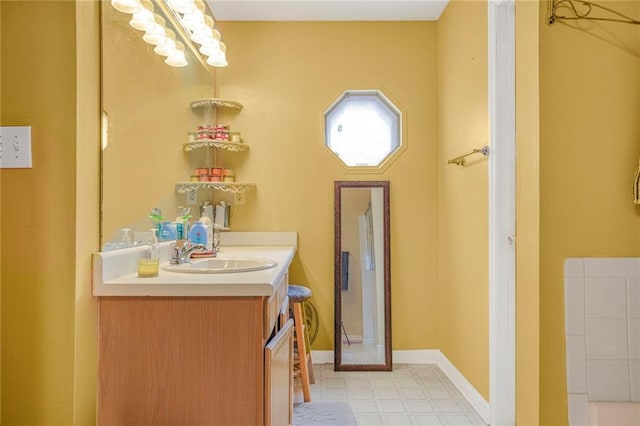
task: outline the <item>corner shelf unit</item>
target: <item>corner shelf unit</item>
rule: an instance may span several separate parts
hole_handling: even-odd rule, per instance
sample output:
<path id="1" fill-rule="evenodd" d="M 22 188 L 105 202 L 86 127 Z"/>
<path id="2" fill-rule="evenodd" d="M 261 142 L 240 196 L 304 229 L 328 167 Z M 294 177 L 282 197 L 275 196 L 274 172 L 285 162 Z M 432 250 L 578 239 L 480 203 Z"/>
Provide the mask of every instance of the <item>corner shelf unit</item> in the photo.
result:
<path id="1" fill-rule="evenodd" d="M 184 193 L 200 189 L 214 189 L 234 194 L 247 192 L 256 188 L 256 184 L 252 183 L 230 182 L 180 182 L 176 184 L 176 191 L 179 193 Z"/>
<path id="2" fill-rule="evenodd" d="M 226 100 L 218 98 L 201 98 L 203 99 L 198 99 L 191 102 L 190 106 L 193 111 L 196 111 L 202 108 L 207 107 L 212 108 L 221 107 L 240 110 L 242 109 L 242 105 L 238 102 Z"/>
<path id="3" fill-rule="evenodd" d="M 225 149 L 230 151 L 237 152 L 247 151 L 249 148 L 249 146 L 241 142 L 235 142 L 222 140 L 208 139 L 206 140 L 199 140 L 191 142 L 184 143 L 184 151 L 187 152 L 200 148 L 207 147 L 211 147 Z"/>
<path id="4" fill-rule="evenodd" d="M 175 188 L 178 193 L 185 193 L 201 189 L 211 189 L 234 194 L 239 194 L 256 189 L 256 184 L 252 183 L 236 182 L 177 182 Z M 238 102 L 216 98 L 203 98 L 194 100 L 190 103 L 190 107 L 193 112 L 203 113 L 205 122 L 214 123 L 215 119 L 214 112 L 217 108 L 226 108 L 241 111 L 242 105 Z M 197 149 L 206 148 L 222 149 L 234 152 L 243 152 L 249 150 L 249 146 L 241 142 L 215 139 L 206 139 L 187 142 L 182 145 L 185 152 L 189 152 Z"/>

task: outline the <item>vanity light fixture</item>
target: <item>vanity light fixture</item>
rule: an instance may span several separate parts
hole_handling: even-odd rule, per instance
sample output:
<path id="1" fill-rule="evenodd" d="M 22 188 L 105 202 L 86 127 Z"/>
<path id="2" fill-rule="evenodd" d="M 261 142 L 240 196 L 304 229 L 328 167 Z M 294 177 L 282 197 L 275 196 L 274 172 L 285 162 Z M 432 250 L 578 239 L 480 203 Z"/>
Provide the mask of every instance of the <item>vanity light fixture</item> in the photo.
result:
<path id="1" fill-rule="evenodd" d="M 184 28 L 190 39 L 201 46 L 199 52 L 208 57 L 207 64 L 217 67 L 223 67 L 228 65 L 226 58 L 226 47 L 223 51 L 220 32 L 215 29 L 215 24 L 213 18 L 206 14 L 206 6 L 202 0 L 167 0 L 167 3 L 177 17 L 179 22 Z M 189 6 L 193 4 L 193 9 Z"/>
<path id="2" fill-rule="evenodd" d="M 223 67 L 228 65 L 226 58 L 226 46 L 221 41 L 220 31 L 216 30 L 213 18 L 206 13 L 206 6 L 202 0 L 155 0 L 175 27 L 179 24 L 183 28 L 178 30 L 184 38 L 189 38 L 200 46 L 199 52 L 207 57 L 206 63 L 215 67 Z M 133 15 L 129 23 L 136 30 L 144 31 L 143 40 L 155 46 L 154 52 L 166 58 L 164 62 L 171 66 L 182 67 L 188 65 L 185 54 L 185 45 L 177 40 L 175 33 L 167 27 L 165 19 L 154 11 L 152 0 L 111 0 L 111 4 L 116 10 Z M 194 49 L 194 54 L 198 52 Z"/>

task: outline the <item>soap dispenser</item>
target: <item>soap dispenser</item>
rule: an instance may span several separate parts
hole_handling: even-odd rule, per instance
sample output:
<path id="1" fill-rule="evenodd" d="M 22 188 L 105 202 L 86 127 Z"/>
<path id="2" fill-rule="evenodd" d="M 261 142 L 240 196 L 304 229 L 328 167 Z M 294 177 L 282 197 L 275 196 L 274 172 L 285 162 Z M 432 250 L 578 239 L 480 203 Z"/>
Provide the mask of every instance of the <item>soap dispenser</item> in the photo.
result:
<path id="1" fill-rule="evenodd" d="M 121 230 L 122 234 L 119 246 L 119 248 L 127 248 L 132 246 L 133 242 L 131 234 L 132 230 L 131 228 L 122 228 Z"/>
<path id="2" fill-rule="evenodd" d="M 151 230 L 151 239 L 144 257 L 138 261 L 138 277 L 154 277 L 159 275 L 159 263 L 158 246 L 157 229 L 153 228 Z"/>

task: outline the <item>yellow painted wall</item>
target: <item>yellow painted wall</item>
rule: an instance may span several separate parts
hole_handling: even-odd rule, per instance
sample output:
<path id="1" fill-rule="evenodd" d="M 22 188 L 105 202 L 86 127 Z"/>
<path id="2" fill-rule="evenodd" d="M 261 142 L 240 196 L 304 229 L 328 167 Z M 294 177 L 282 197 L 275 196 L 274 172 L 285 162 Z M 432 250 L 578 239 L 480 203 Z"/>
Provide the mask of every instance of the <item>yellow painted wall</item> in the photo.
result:
<path id="1" fill-rule="evenodd" d="M 391 211 L 391 278 L 393 337 L 394 349 L 437 348 L 437 159 L 436 24 L 426 22 L 332 22 L 222 22 L 221 29 L 228 46 L 229 67 L 218 71 L 218 95 L 241 102 L 245 106 L 240 113 L 227 118 L 232 126 L 240 131 L 251 149 L 246 156 L 226 156 L 235 167 L 239 180 L 257 183 L 257 191 L 248 193 L 246 206 L 237 208 L 231 221 L 235 230 L 298 231 L 299 250 L 291 271 L 291 282 L 309 286 L 314 294 L 313 301 L 319 310 L 320 330 L 313 349 L 327 350 L 333 347 L 334 268 L 333 249 L 333 180 L 389 180 Z M 366 174 L 348 173 L 323 145 L 323 111 L 347 89 L 382 89 L 403 113 L 406 150 L 382 173 Z"/>
<path id="2" fill-rule="evenodd" d="M 538 47 L 539 35 L 539 3 L 526 0 L 519 0 L 516 4 L 516 229 L 517 241 L 516 264 L 516 424 L 523 426 L 539 426 L 540 396 L 539 371 L 540 353 L 539 337 L 540 329 L 539 282 L 540 260 L 540 187 L 539 183 L 540 169 L 540 127 Z"/>
<path id="3" fill-rule="evenodd" d="M 32 131 L 33 169 L 0 170 L 2 185 L 1 195 L 3 210 L 1 220 L 2 334 L 2 421 L 8 425 L 67 425 L 72 423 L 74 376 L 74 330 L 75 230 L 76 134 L 75 3 L 66 1 L 24 2 L 2 1 L 2 125 L 31 125 Z M 27 27 L 38 31 L 25 31 Z"/>
<path id="4" fill-rule="evenodd" d="M 540 332 L 540 425 L 562 425 L 567 423 L 564 327 L 563 263 L 565 258 L 588 256 L 638 256 L 640 252 L 640 208 L 632 203 L 631 183 L 640 155 L 640 29 L 636 26 L 610 23 L 584 24 L 585 32 L 560 24 L 548 27 L 540 20 Z M 611 1 L 607 6 L 633 17 L 640 17 L 640 1 Z M 540 2 L 541 16 L 546 13 L 546 2 Z"/>
<path id="5" fill-rule="evenodd" d="M 438 88 L 439 110 L 439 224 L 438 347 L 487 400 L 489 396 L 488 271 L 488 160 L 480 155 L 469 157 L 465 168 L 447 164 L 447 160 L 488 144 L 487 53 L 487 8 L 485 2 L 454 1 L 449 3 L 438 23 Z"/>

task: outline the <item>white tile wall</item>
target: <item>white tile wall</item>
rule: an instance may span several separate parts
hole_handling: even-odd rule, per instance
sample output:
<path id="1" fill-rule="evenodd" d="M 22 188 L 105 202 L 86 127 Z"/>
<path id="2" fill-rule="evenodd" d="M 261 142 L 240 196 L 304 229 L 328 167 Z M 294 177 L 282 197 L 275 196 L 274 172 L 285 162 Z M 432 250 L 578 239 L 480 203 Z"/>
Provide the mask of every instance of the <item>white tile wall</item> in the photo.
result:
<path id="1" fill-rule="evenodd" d="M 569 424 L 573 426 L 585 426 L 589 424 L 588 411 L 588 399 L 586 394 L 569 394 L 568 399 L 568 410 Z"/>
<path id="2" fill-rule="evenodd" d="M 640 318 L 629 318 L 628 321 L 629 347 L 629 360 L 640 360 Z"/>
<path id="3" fill-rule="evenodd" d="M 636 360 L 632 360 L 629 362 L 630 370 L 630 378 L 631 396 L 631 400 L 635 402 L 640 401 L 640 361 Z"/>
<path id="4" fill-rule="evenodd" d="M 590 401 L 630 401 L 630 389 L 629 364 L 627 360 L 588 360 L 587 363 L 588 396 Z"/>
<path id="5" fill-rule="evenodd" d="M 627 318 L 627 287 L 625 278 L 585 278 L 585 312 L 586 318 Z"/>
<path id="6" fill-rule="evenodd" d="M 627 280 L 628 292 L 628 313 L 630 318 L 640 318 L 640 278 L 630 278 Z"/>
<path id="7" fill-rule="evenodd" d="M 587 393 L 586 363 L 585 346 L 585 335 L 567 335 L 566 358 L 567 356 L 567 380 L 568 392 L 572 394 L 583 393 Z"/>
<path id="8" fill-rule="evenodd" d="M 564 269 L 565 285 L 565 322 L 568 400 L 570 425 L 586 424 L 588 417 L 587 401 L 629 401 L 640 402 L 640 258 L 572 258 L 565 261 Z"/>
<path id="9" fill-rule="evenodd" d="M 573 303 L 569 305 L 565 311 L 565 328 L 567 334 L 579 334 L 584 335 L 585 331 L 585 303 Z M 565 278 L 565 300 L 584 301 L 585 293 L 584 282 L 584 278 L 580 277 L 578 278 Z"/>
<path id="10" fill-rule="evenodd" d="M 613 360 L 628 359 L 628 349 L 627 322 L 626 318 L 586 318 L 586 351 L 587 359 L 596 360 Z"/>
<path id="11" fill-rule="evenodd" d="M 640 277 L 640 258 L 584 258 L 584 277 Z"/>

